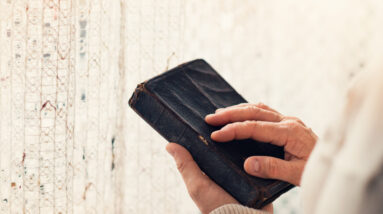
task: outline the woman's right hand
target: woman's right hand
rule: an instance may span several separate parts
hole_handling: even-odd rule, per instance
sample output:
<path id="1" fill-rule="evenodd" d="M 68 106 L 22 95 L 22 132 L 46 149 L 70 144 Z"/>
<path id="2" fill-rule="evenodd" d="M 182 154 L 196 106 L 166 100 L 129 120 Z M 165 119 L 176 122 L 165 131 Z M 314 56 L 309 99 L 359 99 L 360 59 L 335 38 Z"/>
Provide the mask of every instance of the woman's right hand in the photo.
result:
<path id="1" fill-rule="evenodd" d="M 254 156 L 247 158 L 244 164 L 244 168 L 246 172 L 254 176 L 282 180 L 298 186 L 300 185 L 302 173 L 309 156 L 317 141 L 317 137 L 313 131 L 309 128 L 298 118 L 285 116 L 271 108 L 263 104 L 249 104 L 245 103 L 221 109 L 217 109 L 215 113 L 206 116 L 205 121 L 209 124 L 215 126 L 226 125 L 219 130 L 212 133 L 211 138 L 217 142 L 226 142 L 234 140 L 238 140 L 251 138 L 255 140 L 269 143 L 280 146 L 284 146 L 285 156 L 284 160 L 272 157 L 264 156 Z"/>

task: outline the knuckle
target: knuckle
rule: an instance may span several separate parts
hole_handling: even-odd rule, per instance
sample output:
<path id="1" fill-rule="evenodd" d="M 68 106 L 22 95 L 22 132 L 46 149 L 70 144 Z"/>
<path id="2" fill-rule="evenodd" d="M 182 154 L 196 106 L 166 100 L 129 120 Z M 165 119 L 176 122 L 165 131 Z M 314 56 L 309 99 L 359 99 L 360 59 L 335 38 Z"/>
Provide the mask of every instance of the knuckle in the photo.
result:
<path id="1" fill-rule="evenodd" d="M 178 171 L 182 174 L 183 173 L 185 169 L 185 165 L 186 165 L 184 161 L 181 161 L 177 163 L 177 167 Z"/>
<path id="2" fill-rule="evenodd" d="M 290 118 L 300 124 L 304 125 L 303 121 L 296 117 L 292 117 Z"/>
<path id="3" fill-rule="evenodd" d="M 275 177 L 277 174 L 277 164 L 275 160 L 276 159 L 268 158 L 265 161 L 265 172 L 264 172 L 266 176 L 271 177 Z"/>
<path id="4" fill-rule="evenodd" d="M 250 104 L 246 103 L 241 103 L 239 104 L 231 106 L 234 107 L 244 107 Z"/>
<path id="5" fill-rule="evenodd" d="M 234 124 L 233 125 L 233 130 L 234 134 L 236 137 L 245 130 L 246 130 L 247 124 L 246 126 L 247 122 L 248 121 L 243 121 L 245 122 L 237 122 Z"/>
<path id="6" fill-rule="evenodd" d="M 226 129 L 231 130 L 235 129 L 239 124 L 239 122 L 236 122 L 228 124 L 225 126 Z"/>
<path id="7" fill-rule="evenodd" d="M 198 182 L 192 183 L 194 184 L 189 187 L 191 188 L 188 188 L 188 192 L 190 196 L 193 200 L 199 199 L 201 197 L 201 193 L 206 190 L 209 186 L 208 182 L 204 180 L 199 180 Z"/>
<path id="8" fill-rule="evenodd" d="M 295 133 L 300 132 L 301 128 L 302 130 L 302 125 L 299 123 L 295 121 L 290 121 L 286 124 L 288 125 L 288 130 L 289 128 L 290 133 Z"/>
<path id="9" fill-rule="evenodd" d="M 261 102 L 259 102 L 255 105 L 261 108 L 267 108 L 268 106 Z"/>
<path id="10" fill-rule="evenodd" d="M 255 115 L 260 113 L 261 109 L 256 106 L 248 106 L 247 109 L 248 111 Z"/>
<path id="11" fill-rule="evenodd" d="M 198 188 L 196 187 L 198 186 L 193 186 L 189 188 L 188 192 L 191 198 L 194 200 L 198 199 L 200 195 L 201 190 Z"/>
<path id="12" fill-rule="evenodd" d="M 226 109 L 222 111 L 222 115 L 225 117 L 231 117 L 232 115 L 232 110 L 230 109 Z"/>
<path id="13" fill-rule="evenodd" d="M 308 133 L 309 131 L 310 137 L 311 135 L 314 140 L 314 145 L 318 139 L 318 137 L 313 131 L 311 128 L 308 128 Z"/>
<path id="14" fill-rule="evenodd" d="M 255 121 L 246 121 L 242 122 L 243 129 L 244 128 L 254 128 L 252 127 L 256 126 L 257 122 Z"/>
<path id="15" fill-rule="evenodd" d="M 177 164 L 177 167 L 178 171 L 182 174 L 184 173 L 187 167 L 187 166 L 191 160 L 185 160 L 177 162 L 176 166 Z"/>
<path id="16" fill-rule="evenodd" d="M 245 126 L 248 126 L 252 125 L 252 121 L 250 121 L 246 120 L 248 121 L 243 121 L 241 124 Z"/>
<path id="17" fill-rule="evenodd" d="M 291 116 L 285 116 L 284 119 L 286 121 L 294 122 L 298 123 L 303 126 L 305 126 L 305 125 L 302 120 L 299 119 L 299 118 Z"/>

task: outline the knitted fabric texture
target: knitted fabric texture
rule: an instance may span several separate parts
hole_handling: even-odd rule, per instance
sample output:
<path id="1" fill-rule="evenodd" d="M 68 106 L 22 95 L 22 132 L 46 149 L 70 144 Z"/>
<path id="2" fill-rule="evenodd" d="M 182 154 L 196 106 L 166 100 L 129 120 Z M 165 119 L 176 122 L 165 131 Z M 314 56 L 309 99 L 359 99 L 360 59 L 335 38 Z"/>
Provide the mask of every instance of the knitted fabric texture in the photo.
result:
<path id="1" fill-rule="evenodd" d="M 237 204 L 228 204 L 217 208 L 211 212 L 209 213 L 212 214 L 269 214 L 269 212 L 253 209 Z"/>

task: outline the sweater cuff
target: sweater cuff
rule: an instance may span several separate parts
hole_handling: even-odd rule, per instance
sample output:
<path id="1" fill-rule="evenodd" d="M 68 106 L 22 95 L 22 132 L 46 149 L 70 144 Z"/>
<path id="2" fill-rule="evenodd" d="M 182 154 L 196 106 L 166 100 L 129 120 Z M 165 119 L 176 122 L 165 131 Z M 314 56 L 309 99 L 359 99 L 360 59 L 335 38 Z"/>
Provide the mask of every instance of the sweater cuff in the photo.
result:
<path id="1" fill-rule="evenodd" d="M 267 212 L 263 211 L 254 209 L 238 204 L 227 204 L 217 208 L 211 212 L 209 213 L 212 214 L 270 214 Z"/>

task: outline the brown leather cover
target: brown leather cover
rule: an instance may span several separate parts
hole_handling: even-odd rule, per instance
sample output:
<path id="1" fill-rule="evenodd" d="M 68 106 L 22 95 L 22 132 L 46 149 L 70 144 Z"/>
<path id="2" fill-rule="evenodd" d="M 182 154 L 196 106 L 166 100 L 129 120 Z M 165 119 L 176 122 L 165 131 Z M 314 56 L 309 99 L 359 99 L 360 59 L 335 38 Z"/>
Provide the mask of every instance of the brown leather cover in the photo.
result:
<path id="1" fill-rule="evenodd" d="M 209 177 L 244 205 L 255 208 L 259 208 L 273 201 L 279 196 L 293 187 L 291 184 L 277 180 L 263 179 L 248 175 L 243 168 L 243 162 L 247 157 L 255 155 L 270 156 L 283 158 L 284 154 L 283 148 L 266 143 L 262 143 L 252 140 L 237 140 L 227 143 L 216 143 L 210 137 L 210 133 L 220 128 L 211 126 L 204 122 L 204 118 L 208 113 L 213 113 L 216 109 L 246 102 L 244 98 L 240 95 L 208 64 L 203 60 L 195 60 L 177 67 L 138 85 L 129 102 L 130 106 L 160 134 L 169 141 L 178 143 L 188 149 L 199 166 Z"/>

